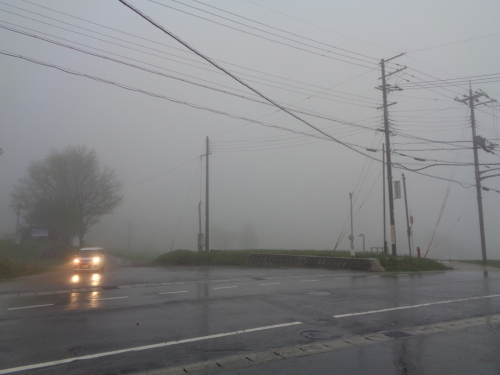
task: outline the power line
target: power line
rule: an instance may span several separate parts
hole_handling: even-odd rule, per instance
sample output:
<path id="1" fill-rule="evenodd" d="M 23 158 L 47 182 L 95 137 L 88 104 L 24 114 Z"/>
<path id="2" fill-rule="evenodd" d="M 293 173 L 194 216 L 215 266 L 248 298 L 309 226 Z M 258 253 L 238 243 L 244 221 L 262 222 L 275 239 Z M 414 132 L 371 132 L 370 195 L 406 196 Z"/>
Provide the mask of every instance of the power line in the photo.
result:
<path id="1" fill-rule="evenodd" d="M 21 0 L 27 3 L 36 6 L 85 22 L 110 30 L 126 35 L 130 36 L 159 45 L 185 53 L 193 54 L 192 52 L 183 50 L 175 47 L 130 33 L 113 28 L 66 13 L 25 0 Z M 176 57 L 199 64 L 210 66 L 210 65 L 191 59 L 174 54 L 169 53 L 156 49 L 122 39 L 69 23 L 31 11 L 5 3 L 1 2 L 2 4 L 34 14 L 46 18 L 69 25 L 73 27 L 78 28 L 111 38 L 135 45 L 158 52 Z M 268 73 L 236 64 L 221 60 L 213 59 L 213 60 L 222 62 L 226 64 L 268 76 L 308 86 L 352 96 L 376 101 L 376 99 L 364 96 L 331 89 L 327 89 L 323 87 Z M 253 78 L 259 79 L 283 85 L 285 84 L 239 72 L 238 74 L 249 76 Z M 153 56 L 184 64 L 187 63 L 162 57 L 154 54 Z M 197 68 L 210 71 L 214 73 L 221 74 L 215 70 L 211 70 L 188 64 L 186 64 Z M 15 14 L 21 17 L 28 18 L 37 22 L 41 21 L 10 12 L 11 14 Z M 60 27 L 46 23 L 44 23 L 51 26 L 60 28 Z M 61 28 L 67 31 L 76 32 L 72 30 Z M 101 39 L 97 39 L 108 43 L 112 43 Z M 125 48 L 129 48 L 122 45 L 115 44 Z M 143 53 L 145 52 L 134 49 L 133 50 Z M 344 97 L 345 99 L 352 100 L 354 99 Z M 79 34 L 91 37 L 85 34 L 78 33 Z"/>
<path id="2" fill-rule="evenodd" d="M 367 55 L 355 52 L 345 49 L 341 48 L 325 43 L 309 38 L 293 33 L 270 25 L 247 18 L 232 12 L 227 11 L 209 4 L 203 2 L 198 0 L 192 0 L 196 2 L 204 5 L 211 8 L 216 9 L 222 12 L 233 15 L 240 18 L 262 25 L 272 29 L 276 30 L 307 40 L 320 44 L 346 52 L 368 58 L 378 60 L 378 59 Z M 203 11 L 199 8 L 193 7 L 176 0 L 171 0 L 173 1 L 189 7 Z"/>
<path id="3" fill-rule="evenodd" d="M 182 44 L 187 48 L 194 52 L 199 56 L 207 61 L 222 71 L 235 80 L 260 96 L 291 116 L 295 118 L 311 128 L 338 143 L 366 157 L 371 157 L 343 142 L 326 133 L 320 129 L 294 114 L 282 106 L 258 91 L 235 76 L 224 68 L 220 66 L 215 62 L 195 49 L 178 37 L 151 19 L 136 8 L 129 4 L 124 0 L 118 0 L 123 4 L 135 12 L 150 23 Z"/>
<path id="4" fill-rule="evenodd" d="M 324 28 L 316 24 L 311 23 L 289 15 L 284 13 L 254 2 L 249 0 L 244 0 L 252 4 L 266 9 L 279 14 L 283 15 L 287 17 L 317 28 L 345 37 L 358 42 L 379 48 L 389 51 L 397 53 L 399 51 L 396 51 L 367 42 L 351 37 L 341 33 L 330 30 L 331 29 Z"/>
<path id="5" fill-rule="evenodd" d="M 312 51 L 286 43 L 282 42 L 269 38 L 250 32 L 246 31 L 215 21 L 194 14 L 160 3 L 153 0 L 148 0 L 161 6 L 169 8 L 192 16 L 225 27 L 269 41 L 292 48 L 320 56 L 358 66 L 366 68 L 370 68 L 372 66 L 368 66 L 326 55 L 322 53 Z M 321 48 L 308 45 L 308 46 L 334 54 L 344 56 L 345 58 L 345 55 L 322 49 Z M 349 58 L 356 60 L 360 60 L 361 59 L 346 56 Z M 371 65 L 373 63 L 361 60 L 361 61 Z M 294 41 L 296 43 L 303 44 L 305 43 Z M 280 37 L 289 40 L 291 39 L 284 37 Z M 246 27 L 254 28 L 250 26 Z M 271 34 L 273 33 L 265 32 Z"/>
<path id="6" fill-rule="evenodd" d="M 443 44 L 424 48 L 418 49 L 411 51 L 410 51 L 406 53 L 410 53 L 417 52 L 442 47 L 455 44 L 467 42 L 484 38 L 493 36 L 500 35 L 500 33 L 496 32 L 498 33 L 494 33 L 477 37 L 462 40 Z"/>

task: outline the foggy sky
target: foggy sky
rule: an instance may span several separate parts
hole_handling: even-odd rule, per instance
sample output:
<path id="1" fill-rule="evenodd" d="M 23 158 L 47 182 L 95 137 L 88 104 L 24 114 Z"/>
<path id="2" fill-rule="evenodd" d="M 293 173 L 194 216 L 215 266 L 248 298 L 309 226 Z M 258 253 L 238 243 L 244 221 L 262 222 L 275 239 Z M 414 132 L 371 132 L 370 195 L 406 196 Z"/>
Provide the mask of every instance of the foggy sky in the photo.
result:
<path id="1" fill-rule="evenodd" d="M 317 139 L 178 104 L 0 54 L 1 119 L 0 138 L 0 233 L 14 232 L 16 218 L 9 208 L 11 190 L 32 160 L 42 159 L 52 150 L 79 144 L 95 149 L 104 165 L 111 167 L 123 183 L 124 204 L 93 228 L 87 239 L 94 244 L 117 248 L 127 248 L 127 221 L 132 221 L 132 248 L 138 250 L 196 249 L 200 195 L 204 209 L 205 158 L 201 161 L 207 135 L 213 146 L 210 162 L 212 249 L 217 230 L 231 232 L 235 238 L 231 247 L 239 248 L 238 235 L 248 223 L 253 227 L 260 248 L 333 249 L 343 228 L 348 230 L 338 249 L 348 249 L 349 192 L 354 191 L 354 230 L 356 250 L 362 250 L 361 232 L 366 235 L 366 247 L 382 246 L 382 165 L 335 142 Z M 348 122 L 369 126 L 371 130 L 305 115 L 299 116 L 341 141 L 380 151 L 366 153 L 381 160 L 382 126 L 381 98 L 379 60 L 407 52 L 387 66 L 388 73 L 407 65 L 406 72 L 387 82 L 401 84 L 414 76 L 413 81 L 458 78 L 497 73 L 500 54 L 499 1 L 488 0 L 473 2 L 460 1 L 412 2 L 390 1 L 205 1 L 213 6 L 313 40 L 300 39 L 189 0 L 157 2 L 268 38 L 278 38 L 187 7 L 183 3 L 327 50 L 312 54 L 234 30 L 143 0 L 131 0 L 132 4 L 204 54 L 274 100 Z M 35 0 L 31 2 L 7 0 L 0 5 L 0 25 L 29 28 L 23 30 L 123 61 L 256 99 L 253 93 L 211 66 L 115 0 Z M 194 104 L 296 131 L 322 136 L 298 120 L 270 106 L 145 72 L 0 28 L 1 50 Z M 469 188 L 394 168 L 395 181 L 405 172 L 410 209 L 414 218 L 414 244 L 426 250 L 435 228 L 448 186 L 452 187 L 433 244 L 431 257 L 480 259 L 480 246 L 473 166 L 427 168 L 421 172 L 462 182 Z M 395 132 L 441 141 L 471 141 L 468 107 L 452 99 L 467 92 L 467 84 L 454 87 L 410 90 L 390 94 L 390 115 Z M 439 143 L 400 145 L 418 141 L 396 135 L 390 139 L 403 154 L 440 161 L 472 163 L 472 151 L 404 151 L 419 148 L 443 148 Z M 483 191 L 488 255 L 494 259 L 500 257 L 498 222 L 500 194 Z M 398 253 L 408 253 L 404 199 L 395 200 Z M 479 135 L 498 140 L 498 122 L 484 106 L 477 113 Z M 499 82 L 474 84 L 472 89 L 481 89 L 500 100 Z M 424 163 L 394 153 L 393 162 L 417 169 Z M 33 5 L 37 4 L 137 36 L 127 35 Z M 499 157 L 480 151 L 481 163 L 500 163 Z M 484 186 L 500 190 L 499 178 L 485 179 Z M 441 46 L 494 33 L 498 35 Z M 311 50 L 306 46 L 280 39 L 284 43 Z M 337 52 L 360 60 L 334 55 L 327 51 Z M 71 30 L 101 39 L 93 39 L 67 30 Z M 135 49 L 108 44 L 105 40 Z M 55 28 L 34 19 L 67 29 Z"/>

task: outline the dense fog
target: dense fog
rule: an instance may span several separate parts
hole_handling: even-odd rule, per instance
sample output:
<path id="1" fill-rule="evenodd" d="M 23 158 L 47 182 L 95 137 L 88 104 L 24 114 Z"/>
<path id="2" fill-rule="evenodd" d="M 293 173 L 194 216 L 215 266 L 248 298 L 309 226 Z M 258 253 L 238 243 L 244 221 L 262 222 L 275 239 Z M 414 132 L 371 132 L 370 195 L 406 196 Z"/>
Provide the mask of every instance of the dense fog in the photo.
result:
<path id="1" fill-rule="evenodd" d="M 12 189 L 31 161 L 43 159 L 53 150 L 80 144 L 96 150 L 102 164 L 114 169 L 123 186 L 124 203 L 92 229 L 87 238 L 88 243 L 116 249 L 162 253 L 174 249 L 197 249 L 200 200 L 203 232 L 205 223 L 206 136 L 210 143 L 209 169 L 211 249 L 322 249 L 349 249 L 349 192 L 353 192 L 355 250 L 362 251 L 364 233 L 367 249 L 383 246 L 382 164 L 383 122 L 382 102 L 380 60 L 406 53 L 387 64 L 387 73 L 407 67 L 387 80 L 404 89 L 389 93 L 389 106 L 394 181 L 406 177 L 409 208 L 414 219 L 414 246 L 432 250 L 427 256 L 444 259 L 481 259 L 469 108 L 453 99 L 468 95 L 470 76 L 473 91 L 480 89 L 500 101 L 500 87 L 496 77 L 500 55 L 499 2 L 491 0 L 477 2 L 317 1 L 223 1 L 129 1 L 172 33 L 274 101 L 309 114 L 293 112 L 334 140 L 271 105 L 117 1 L 82 0 L 6 1 L 0 5 L 1 68 L 0 139 L 0 233 L 14 233 L 17 219 L 10 207 Z M 500 259 L 498 222 L 500 179 L 484 179 L 483 200 L 488 257 Z M 477 134 L 499 144 L 497 111 L 490 105 L 477 106 Z M 408 254 L 404 197 L 394 200 L 398 254 Z M 499 148 L 492 154 L 479 149 L 480 162 L 497 169 Z M 442 164 L 418 171 L 437 178 L 409 171 L 435 164 Z M 493 74 L 490 80 L 476 78 Z M 438 82 L 458 78 L 465 80 Z"/>

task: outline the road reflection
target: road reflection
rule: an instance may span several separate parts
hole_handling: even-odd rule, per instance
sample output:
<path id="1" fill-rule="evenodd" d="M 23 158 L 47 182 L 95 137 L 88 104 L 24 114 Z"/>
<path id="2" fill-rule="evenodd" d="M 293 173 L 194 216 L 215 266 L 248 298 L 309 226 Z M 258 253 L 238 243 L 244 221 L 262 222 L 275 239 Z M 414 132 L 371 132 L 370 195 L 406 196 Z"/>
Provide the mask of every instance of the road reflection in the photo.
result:
<path id="1" fill-rule="evenodd" d="M 93 274 L 91 278 L 91 285 L 94 286 L 98 286 L 100 285 L 101 275 L 99 274 Z"/>

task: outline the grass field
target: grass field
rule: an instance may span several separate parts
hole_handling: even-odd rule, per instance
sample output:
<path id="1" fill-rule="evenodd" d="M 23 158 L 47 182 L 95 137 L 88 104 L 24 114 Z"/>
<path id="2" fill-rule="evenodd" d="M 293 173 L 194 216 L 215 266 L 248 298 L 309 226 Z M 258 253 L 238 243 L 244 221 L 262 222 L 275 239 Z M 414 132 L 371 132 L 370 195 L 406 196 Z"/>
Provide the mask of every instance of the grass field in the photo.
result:
<path id="1" fill-rule="evenodd" d="M 164 265 L 174 266 L 219 265 L 244 266 L 247 256 L 252 253 L 286 254 L 299 255 L 340 257 L 350 257 L 349 251 L 329 251 L 307 250 L 269 250 L 231 250 L 204 252 L 195 252 L 187 250 L 178 250 L 161 255 L 154 260 L 151 264 L 159 266 Z M 356 253 L 356 257 L 373 258 L 378 258 L 381 264 L 388 272 L 401 271 L 423 271 L 446 270 L 451 268 L 445 266 L 438 262 L 430 259 L 421 259 L 406 257 L 394 257 L 382 254 L 364 253 Z"/>
<path id="2" fill-rule="evenodd" d="M 59 244 L 50 242 L 34 241 L 26 241 L 16 246 L 12 241 L 0 240 L 0 279 L 10 278 L 15 277 L 33 274 L 46 271 L 55 267 L 58 267 L 70 261 L 76 250 L 69 248 L 60 248 Z M 46 258 L 47 252 L 42 250 L 48 247 L 56 247 L 61 249 L 55 253 L 56 257 Z"/>
<path id="3" fill-rule="evenodd" d="M 488 266 L 490 266 L 500 268 L 500 260 L 488 260 L 487 262 Z M 483 264 L 482 260 L 461 260 L 461 262 L 471 263 L 474 264 L 483 265 Z"/>

